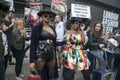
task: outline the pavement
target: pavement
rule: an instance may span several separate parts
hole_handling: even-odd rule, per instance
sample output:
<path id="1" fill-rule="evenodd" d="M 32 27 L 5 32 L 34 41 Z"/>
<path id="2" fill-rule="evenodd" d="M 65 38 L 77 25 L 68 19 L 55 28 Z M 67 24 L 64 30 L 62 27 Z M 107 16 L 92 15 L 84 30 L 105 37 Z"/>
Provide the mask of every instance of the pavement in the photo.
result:
<path id="1" fill-rule="evenodd" d="M 29 49 L 26 54 L 28 57 L 26 58 L 24 58 L 22 71 L 22 75 L 23 74 L 26 76 L 22 79 L 25 80 L 27 80 L 27 76 L 29 75 Z M 8 63 L 8 65 L 5 76 L 6 79 L 4 80 L 15 80 L 15 75 L 16 77 L 15 72 L 15 65 L 9 65 Z M 83 80 L 83 78 L 81 72 L 77 72 L 75 76 L 75 80 Z M 59 71 L 59 77 L 62 77 L 62 71 L 63 70 Z M 15 59 L 13 57 L 12 61 L 15 62 Z"/>
<path id="2" fill-rule="evenodd" d="M 23 80 L 27 80 L 27 76 L 29 75 L 29 51 L 28 49 L 27 53 L 26 53 L 28 57 L 26 58 L 24 58 L 22 72 L 23 75 L 24 73 L 25 77 L 23 79 Z M 5 76 L 7 78 L 4 80 L 15 80 L 15 65 L 9 65 L 8 63 L 8 65 Z M 76 72 L 75 77 L 75 79 L 73 80 L 84 80 L 83 77 L 83 76 L 80 71 L 78 72 Z M 63 70 L 59 71 L 59 76 L 61 79 L 62 75 L 62 71 Z M 15 59 L 13 58 L 14 63 L 15 61 Z M 113 80 L 111 79 L 110 79 L 108 80 Z"/>

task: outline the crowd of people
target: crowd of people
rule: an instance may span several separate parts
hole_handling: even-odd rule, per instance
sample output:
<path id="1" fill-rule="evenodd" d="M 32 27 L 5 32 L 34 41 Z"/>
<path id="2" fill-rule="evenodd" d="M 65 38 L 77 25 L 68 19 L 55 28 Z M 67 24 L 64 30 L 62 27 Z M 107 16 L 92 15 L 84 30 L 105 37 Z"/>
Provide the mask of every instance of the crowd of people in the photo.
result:
<path id="1" fill-rule="evenodd" d="M 31 41 L 30 46 L 30 55 L 29 59 L 30 59 L 29 69 L 31 73 L 36 73 L 40 76 L 41 80 L 61 80 L 58 75 L 59 71 L 63 70 L 62 72 L 62 76 L 63 80 L 74 80 L 76 71 L 81 71 L 83 75 L 84 80 L 92 80 L 91 75 L 95 69 L 99 71 L 99 72 L 106 73 L 112 70 L 117 72 L 115 80 L 119 80 L 120 67 L 119 63 L 120 63 L 120 51 L 120 29 L 116 29 L 112 32 L 107 32 L 104 38 L 102 36 L 103 26 L 101 22 L 96 22 L 93 27 L 90 27 L 90 19 L 81 18 L 75 17 L 70 17 L 66 24 L 62 21 L 62 17 L 58 13 L 57 15 L 53 12 L 48 9 L 44 9 L 38 13 L 40 20 L 39 20 L 37 25 L 31 27 L 32 29 L 30 41 Z M 7 12 L 6 16 L 1 15 L 0 20 L 0 80 L 5 80 L 5 74 L 8 62 L 11 57 L 12 54 L 15 59 L 15 72 L 16 76 L 15 79 L 18 80 L 24 80 L 21 78 L 25 76 L 22 73 L 22 69 L 25 53 L 25 42 L 26 38 L 25 31 L 24 19 L 22 18 L 13 18 L 13 12 L 8 11 L 10 12 Z M 118 45 L 116 46 L 115 46 L 107 40 L 111 38 L 112 38 L 116 40 Z M 96 64 L 98 60 L 99 64 L 99 66 L 97 69 Z M 50 25 L 53 20 L 54 24 L 55 25 Z M 113 59 L 114 56 L 114 63 L 111 63 Z M 104 56 L 108 55 L 106 60 Z M 4 12 L 2 9 L 0 12 Z M 114 52 L 114 55 L 110 53 Z"/>

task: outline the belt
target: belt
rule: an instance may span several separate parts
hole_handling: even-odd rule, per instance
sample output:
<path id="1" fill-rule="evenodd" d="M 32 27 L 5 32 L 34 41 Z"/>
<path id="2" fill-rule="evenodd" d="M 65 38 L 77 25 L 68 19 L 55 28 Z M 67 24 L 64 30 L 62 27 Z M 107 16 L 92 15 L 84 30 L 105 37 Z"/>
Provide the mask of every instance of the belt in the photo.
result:
<path id="1" fill-rule="evenodd" d="M 45 40 L 40 40 L 39 43 L 45 43 L 49 44 L 53 43 L 53 41 L 49 39 Z"/>

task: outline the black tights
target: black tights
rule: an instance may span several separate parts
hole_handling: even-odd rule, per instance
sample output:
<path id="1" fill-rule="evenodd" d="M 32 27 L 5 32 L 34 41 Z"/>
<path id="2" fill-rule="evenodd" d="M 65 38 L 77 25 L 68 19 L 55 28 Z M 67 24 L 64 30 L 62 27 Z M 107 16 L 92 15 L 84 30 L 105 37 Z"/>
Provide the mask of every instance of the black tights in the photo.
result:
<path id="1" fill-rule="evenodd" d="M 67 68 L 63 67 L 63 79 L 66 80 L 74 80 L 75 70 L 74 70 Z M 91 80 L 89 72 L 89 70 L 83 70 L 80 72 L 82 72 L 84 79 L 85 80 Z"/>
<path id="2" fill-rule="evenodd" d="M 48 69 L 48 72 L 47 73 L 48 73 L 48 77 L 49 79 L 54 79 L 55 78 L 55 60 L 49 61 L 47 63 L 46 61 L 41 61 L 41 62 L 39 62 L 39 66 L 37 66 L 37 64 L 36 64 L 36 69 L 37 69 L 37 71 L 41 77 L 42 79 L 42 76 L 41 75 L 42 75 L 42 71 L 43 71 L 43 69 L 45 69 L 45 66 Z M 38 67 L 38 68 L 37 68 Z M 43 80 L 43 79 L 42 80 Z"/>
<path id="3" fill-rule="evenodd" d="M 85 80 L 91 80 L 90 74 L 89 70 L 83 70 L 80 72 L 82 72 L 84 79 Z"/>

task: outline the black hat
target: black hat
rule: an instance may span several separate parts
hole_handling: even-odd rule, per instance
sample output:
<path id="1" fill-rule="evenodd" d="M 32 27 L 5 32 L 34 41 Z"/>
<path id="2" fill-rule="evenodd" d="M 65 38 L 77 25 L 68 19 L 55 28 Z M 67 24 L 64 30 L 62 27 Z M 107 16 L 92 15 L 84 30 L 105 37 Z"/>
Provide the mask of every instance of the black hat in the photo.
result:
<path id="1" fill-rule="evenodd" d="M 45 13 L 47 13 L 53 16 L 54 17 L 57 15 L 49 9 L 43 9 L 42 11 L 38 12 L 38 14 L 36 15 L 41 16 Z"/>
<path id="2" fill-rule="evenodd" d="M 72 17 L 70 21 L 71 21 L 72 24 L 76 22 L 78 22 L 82 23 L 83 21 L 83 19 L 81 18 L 76 17 Z"/>
<path id="3" fill-rule="evenodd" d="M 7 5 L 3 0 L 1 1 L 0 2 L 0 10 L 4 12 L 8 12 L 9 11 L 9 7 L 11 6 Z"/>

